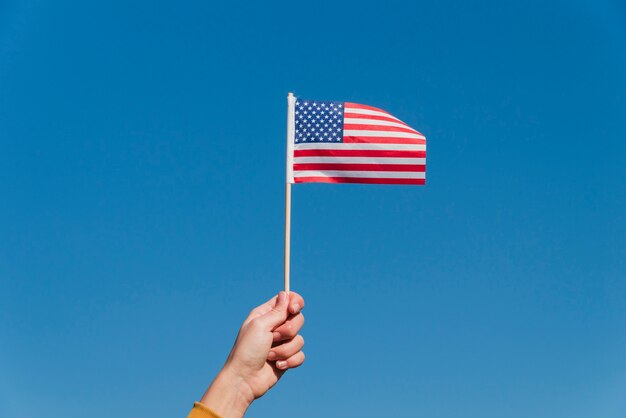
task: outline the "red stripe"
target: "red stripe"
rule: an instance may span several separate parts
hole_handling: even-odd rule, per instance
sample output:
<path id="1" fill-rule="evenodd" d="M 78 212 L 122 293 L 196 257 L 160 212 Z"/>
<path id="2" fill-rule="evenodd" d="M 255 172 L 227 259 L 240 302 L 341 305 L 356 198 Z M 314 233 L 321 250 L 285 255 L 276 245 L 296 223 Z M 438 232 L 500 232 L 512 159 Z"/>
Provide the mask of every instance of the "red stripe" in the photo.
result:
<path id="1" fill-rule="evenodd" d="M 350 157 L 387 157 L 410 158 L 426 158 L 426 151 L 403 151 L 381 150 L 332 150 L 310 149 L 308 150 L 294 150 L 294 157 L 321 156 Z"/>
<path id="2" fill-rule="evenodd" d="M 353 108 L 370 110 L 382 112 L 389 114 L 390 113 L 378 108 L 367 105 L 360 104 L 356 103 L 346 102 L 344 104 L 345 109 Z"/>
<path id="3" fill-rule="evenodd" d="M 399 120 L 392 117 L 381 116 L 375 115 L 368 115 L 356 113 L 352 113 L 347 110 L 346 110 L 344 114 L 344 118 L 355 118 L 364 119 L 379 120 L 400 123 L 406 125 L 405 123 Z"/>
<path id="4" fill-rule="evenodd" d="M 364 130 L 387 131 L 397 132 L 416 133 L 422 135 L 415 130 L 411 128 L 407 127 L 406 128 L 402 127 L 388 126 L 377 125 L 357 124 L 344 124 L 344 130 Z"/>
<path id="5" fill-rule="evenodd" d="M 330 170 L 353 171 L 383 171 L 406 172 L 425 172 L 426 168 L 426 165 L 410 164 L 364 164 L 356 163 L 358 164 L 342 163 L 297 163 L 293 165 L 293 171 L 312 170 Z"/>
<path id="6" fill-rule="evenodd" d="M 380 137 L 370 137 L 348 136 L 343 136 L 343 143 L 371 143 L 394 144 L 426 144 L 426 141 L 423 139 L 409 138 L 402 138 Z"/>
<path id="7" fill-rule="evenodd" d="M 328 183 L 352 183 L 375 184 L 385 184 L 408 185 L 425 185 L 425 179 L 388 178 L 364 178 L 342 177 L 296 177 L 294 179 L 295 183 L 307 183 L 311 182 Z"/>

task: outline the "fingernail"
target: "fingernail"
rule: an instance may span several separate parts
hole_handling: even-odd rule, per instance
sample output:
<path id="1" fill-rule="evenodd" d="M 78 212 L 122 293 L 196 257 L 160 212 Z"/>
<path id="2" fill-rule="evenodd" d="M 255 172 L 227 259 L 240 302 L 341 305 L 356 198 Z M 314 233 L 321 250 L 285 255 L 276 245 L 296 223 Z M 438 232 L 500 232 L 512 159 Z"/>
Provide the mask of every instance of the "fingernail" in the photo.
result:
<path id="1" fill-rule="evenodd" d="M 287 362 L 285 361 L 278 361 L 277 360 L 276 365 L 279 369 L 283 369 L 287 367 Z"/>
<path id="2" fill-rule="evenodd" d="M 275 331 L 274 333 L 273 331 L 273 337 L 276 341 L 277 340 L 281 338 L 281 334 L 280 333 Z"/>
<path id="3" fill-rule="evenodd" d="M 300 308 L 300 305 L 298 303 L 294 303 L 293 305 L 292 303 L 292 309 L 293 313 L 295 313 L 299 312 Z"/>
<path id="4" fill-rule="evenodd" d="M 272 351 L 270 351 L 268 355 L 268 360 L 272 360 L 276 357 L 276 353 Z"/>

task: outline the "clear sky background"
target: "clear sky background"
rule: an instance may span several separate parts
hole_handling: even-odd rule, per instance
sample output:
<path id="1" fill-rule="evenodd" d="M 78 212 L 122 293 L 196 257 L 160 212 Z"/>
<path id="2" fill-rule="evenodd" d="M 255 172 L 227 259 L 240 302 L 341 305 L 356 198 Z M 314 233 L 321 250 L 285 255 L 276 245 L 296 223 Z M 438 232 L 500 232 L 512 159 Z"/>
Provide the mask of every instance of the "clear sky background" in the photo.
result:
<path id="1" fill-rule="evenodd" d="M 184 417 L 225 360 L 239 325 L 249 310 L 282 289 L 286 96 L 289 90 L 304 98 L 353 101 L 384 108 L 424 133 L 429 140 L 427 186 L 297 185 L 293 188 L 292 286 L 306 297 L 306 363 L 250 408 L 249 417 L 566 417 L 623 418 L 626 414 L 626 7 L 621 0 L 591 1 L 291 2 L 26 1 L 4 0 L 0 2 L 0 417 Z"/>

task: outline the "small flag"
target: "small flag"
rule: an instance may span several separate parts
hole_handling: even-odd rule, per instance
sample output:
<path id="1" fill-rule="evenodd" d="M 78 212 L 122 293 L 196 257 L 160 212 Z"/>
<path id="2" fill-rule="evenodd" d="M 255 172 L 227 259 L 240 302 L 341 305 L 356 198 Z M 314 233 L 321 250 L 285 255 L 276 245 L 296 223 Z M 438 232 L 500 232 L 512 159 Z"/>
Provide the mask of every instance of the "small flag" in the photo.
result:
<path id="1" fill-rule="evenodd" d="M 288 123 L 290 127 L 287 154 L 287 179 L 289 183 L 323 182 L 332 183 L 407 184 L 425 185 L 426 154 L 426 137 L 389 113 L 375 107 L 347 102 L 306 100 L 293 98 L 290 104 Z"/>

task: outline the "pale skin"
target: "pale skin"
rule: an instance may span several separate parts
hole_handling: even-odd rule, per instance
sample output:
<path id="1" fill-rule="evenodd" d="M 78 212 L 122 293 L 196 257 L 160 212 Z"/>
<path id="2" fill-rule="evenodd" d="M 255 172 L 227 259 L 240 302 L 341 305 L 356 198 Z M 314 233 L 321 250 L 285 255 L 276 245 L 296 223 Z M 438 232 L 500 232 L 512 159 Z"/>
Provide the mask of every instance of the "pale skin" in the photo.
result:
<path id="1" fill-rule="evenodd" d="M 264 394 L 275 385 L 287 370 L 298 367 L 303 363 L 305 357 L 302 351 L 304 340 L 299 332 L 304 323 L 304 317 L 300 311 L 304 306 L 304 299 L 296 292 L 280 292 L 279 294 L 263 304 L 253 309 L 243 323 L 232 349 L 224 366 L 204 394 L 200 402 L 225 418 L 237 418 L 242 417 L 252 402 Z"/>

